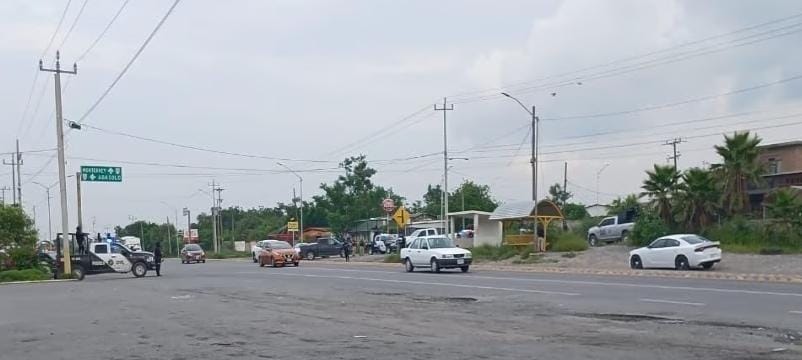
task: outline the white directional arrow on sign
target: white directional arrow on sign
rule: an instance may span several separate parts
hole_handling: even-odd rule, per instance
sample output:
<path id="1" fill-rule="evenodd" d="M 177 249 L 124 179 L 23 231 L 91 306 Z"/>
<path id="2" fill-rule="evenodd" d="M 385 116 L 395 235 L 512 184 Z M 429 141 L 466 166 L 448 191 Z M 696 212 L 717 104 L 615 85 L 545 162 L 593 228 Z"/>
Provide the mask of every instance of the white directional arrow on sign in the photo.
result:
<path id="1" fill-rule="evenodd" d="M 95 174 L 91 174 L 89 177 L 91 181 L 94 181 L 96 178 Z"/>

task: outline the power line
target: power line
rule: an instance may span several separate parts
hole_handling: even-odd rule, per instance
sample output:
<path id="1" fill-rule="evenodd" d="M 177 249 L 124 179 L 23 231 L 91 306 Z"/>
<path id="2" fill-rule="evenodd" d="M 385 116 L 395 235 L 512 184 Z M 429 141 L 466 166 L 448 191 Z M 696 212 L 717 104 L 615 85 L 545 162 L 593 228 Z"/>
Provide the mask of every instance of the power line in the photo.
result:
<path id="1" fill-rule="evenodd" d="M 37 69 L 35 73 L 35 76 L 29 92 L 28 98 L 19 124 L 17 132 L 19 133 L 26 118 L 35 89 L 38 79 L 40 71 Z M 44 57 L 49 50 L 64 20 L 70 6 L 72 0 L 68 0 L 66 5 L 61 15 L 56 28 L 50 38 L 47 45 L 40 56 L 40 59 Z"/>
<path id="2" fill-rule="evenodd" d="M 700 39 L 682 43 L 677 45 L 666 48 L 648 52 L 637 55 L 620 58 L 604 63 L 562 73 L 554 75 L 542 77 L 535 79 L 511 83 L 501 87 L 470 91 L 456 94 L 452 97 L 458 97 L 478 93 L 492 92 L 497 93 L 513 86 L 524 85 L 539 82 L 596 69 L 640 59 L 667 52 L 677 49 L 703 43 L 712 40 L 748 31 L 802 17 L 802 13 L 798 13 L 792 15 L 749 26 L 732 31 Z"/>
<path id="3" fill-rule="evenodd" d="M 57 48 L 58 49 L 63 49 L 64 44 L 66 43 L 77 24 L 88 2 L 88 0 L 84 0 L 76 16 L 67 32 L 61 42 Z"/>
<path id="4" fill-rule="evenodd" d="M 93 104 L 76 122 L 81 123 L 90 115 L 105 98 L 127 72 L 144 50 L 174 10 L 181 0 L 174 0 L 174 2 L 149 35 L 144 42 L 125 66 L 109 86 Z"/>
<path id="5" fill-rule="evenodd" d="M 97 44 L 105 35 L 108 31 L 112 25 L 117 19 L 130 0 L 125 0 L 106 26 L 85 51 L 77 58 L 76 62 L 81 62 L 84 58 Z"/>
<path id="6" fill-rule="evenodd" d="M 356 140 L 343 146 L 337 148 L 329 153 L 338 155 L 346 152 L 364 144 L 376 141 L 379 136 L 383 134 L 385 135 L 396 128 L 403 126 L 408 122 L 430 109 L 430 105 L 428 104 L 419 109 L 388 125 L 359 138 Z M 423 119 L 431 117 L 431 114 Z"/>

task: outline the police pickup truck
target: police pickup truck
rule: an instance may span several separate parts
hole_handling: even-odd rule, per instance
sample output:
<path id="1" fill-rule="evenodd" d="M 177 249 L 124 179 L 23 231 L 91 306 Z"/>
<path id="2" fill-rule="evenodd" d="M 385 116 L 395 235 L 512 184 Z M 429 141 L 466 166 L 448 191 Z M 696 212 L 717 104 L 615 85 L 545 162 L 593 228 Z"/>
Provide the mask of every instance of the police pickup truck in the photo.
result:
<path id="1" fill-rule="evenodd" d="M 87 275 L 106 273 L 127 273 L 131 272 L 135 277 L 141 277 L 145 276 L 148 270 L 155 270 L 156 265 L 153 253 L 142 251 L 134 251 L 118 243 L 103 243 L 90 243 L 86 252 L 84 253 L 71 254 L 71 266 L 73 278 L 81 280 Z"/>

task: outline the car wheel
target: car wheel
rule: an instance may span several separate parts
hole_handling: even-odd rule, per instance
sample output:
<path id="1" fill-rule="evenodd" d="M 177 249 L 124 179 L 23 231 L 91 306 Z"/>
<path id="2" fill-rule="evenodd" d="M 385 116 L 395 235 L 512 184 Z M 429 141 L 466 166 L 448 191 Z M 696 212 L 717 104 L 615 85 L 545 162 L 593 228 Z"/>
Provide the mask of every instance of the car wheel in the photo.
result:
<path id="1" fill-rule="evenodd" d="M 206 261 L 205 259 L 200 262 L 204 263 L 206 262 Z"/>
<path id="2" fill-rule="evenodd" d="M 631 269 L 643 269 L 643 264 L 641 258 L 637 255 L 635 255 L 631 257 L 630 262 Z"/>
<path id="3" fill-rule="evenodd" d="M 599 246 L 598 245 L 598 240 L 596 236 L 597 235 L 591 234 L 588 241 L 590 246 L 593 247 Z"/>
<path id="4" fill-rule="evenodd" d="M 261 256 L 258 260 L 258 263 L 260 267 L 264 267 L 265 265 L 262 259 L 261 260 Z"/>
<path id="5" fill-rule="evenodd" d="M 372 247 L 369 249 L 369 255 L 373 255 L 374 253 L 374 251 Z"/>
<path id="6" fill-rule="evenodd" d="M 305 258 L 310 261 L 315 259 L 316 255 L 315 255 L 314 251 L 310 251 L 306 253 Z"/>
<path id="7" fill-rule="evenodd" d="M 438 273 L 440 272 L 440 268 L 439 264 L 436 259 L 432 258 L 430 264 L 430 268 L 433 273 Z"/>
<path id="8" fill-rule="evenodd" d="M 710 262 L 711 263 L 706 263 L 702 264 L 703 269 L 706 270 L 710 270 L 714 265 L 714 263 Z"/>
<path id="9" fill-rule="evenodd" d="M 294 267 L 298 267 L 299 266 L 299 262 L 295 262 L 293 263 Z"/>
<path id="10" fill-rule="evenodd" d="M 460 267 L 460 268 L 463 273 L 467 273 L 469 270 L 469 266 L 464 266 Z"/>
<path id="11" fill-rule="evenodd" d="M 142 262 L 138 262 L 133 265 L 132 271 L 134 276 L 140 278 L 138 277 L 143 277 L 146 275 L 147 271 L 147 266 Z"/>
<path id="12" fill-rule="evenodd" d="M 676 258 L 675 263 L 675 269 L 678 270 L 689 270 L 690 267 L 688 261 L 686 257 L 682 255 L 681 255 Z"/>
<path id="13" fill-rule="evenodd" d="M 620 241 L 624 243 L 629 243 L 629 232 L 627 231 L 622 231 L 621 237 Z"/>
<path id="14" fill-rule="evenodd" d="M 405 268 L 406 272 L 413 272 L 414 270 L 414 266 L 409 258 L 406 258 L 405 261 Z"/>
<path id="15" fill-rule="evenodd" d="M 83 280 L 85 276 L 85 271 L 81 265 L 76 264 L 72 267 L 71 272 L 72 279 Z"/>

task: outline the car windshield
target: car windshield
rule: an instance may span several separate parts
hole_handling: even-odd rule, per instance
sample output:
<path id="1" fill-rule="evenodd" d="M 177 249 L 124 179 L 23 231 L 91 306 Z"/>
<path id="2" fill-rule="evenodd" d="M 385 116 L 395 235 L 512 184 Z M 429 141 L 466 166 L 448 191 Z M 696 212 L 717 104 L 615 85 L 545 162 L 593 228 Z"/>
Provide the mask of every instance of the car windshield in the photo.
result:
<path id="1" fill-rule="evenodd" d="M 195 244 L 189 244 L 191 245 L 187 245 L 185 248 L 186 251 L 202 251 L 201 247 L 199 245 Z"/>
<path id="2" fill-rule="evenodd" d="M 273 242 L 269 242 L 267 245 L 272 249 L 290 249 L 291 247 L 289 243 L 282 241 L 277 241 Z"/>
<path id="3" fill-rule="evenodd" d="M 455 247 L 453 242 L 450 238 L 444 237 L 431 237 L 433 238 L 429 238 L 429 242 L 430 248 L 434 249 L 435 248 L 451 248 Z"/>
<path id="4" fill-rule="evenodd" d="M 681 237 L 681 239 L 690 244 L 697 244 L 705 242 L 710 242 L 710 240 L 698 235 L 687 235 L 689 236 L 685 236 Z"/>

